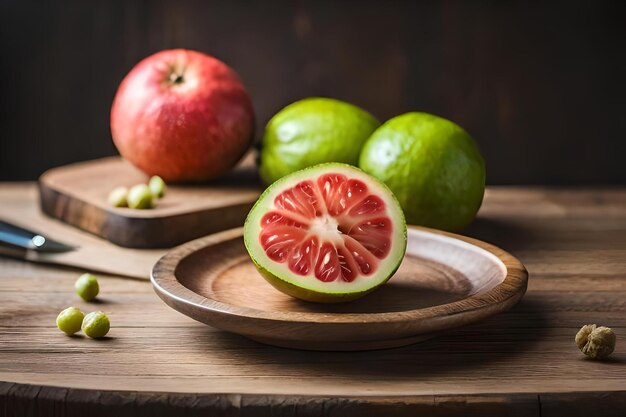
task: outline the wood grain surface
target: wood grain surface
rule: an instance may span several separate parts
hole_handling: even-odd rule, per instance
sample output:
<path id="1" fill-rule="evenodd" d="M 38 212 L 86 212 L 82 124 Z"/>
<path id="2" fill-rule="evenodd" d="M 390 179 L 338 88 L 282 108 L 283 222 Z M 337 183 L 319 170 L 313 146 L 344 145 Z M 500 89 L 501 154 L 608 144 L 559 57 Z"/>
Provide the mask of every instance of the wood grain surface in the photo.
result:
<path id="1" fill-rule="evenodd" d="M 148 282 L 110 277 L 101 277 L 101 302 L 92 305 L 79 300 L 71 291 L 77 272 L 3 259 L 0 268 L 0 381 L 0 408 L 7 415 L 168 415 L 172 414 L 246 416 L 284 415 L 365 416 L 453 415 L 584 416 L 624 416 L 626 403 L 626 189 L 493 188 L 488 191 L 478 219 L 465 233 L 497 245 L 519 257 L 530 273 L 528 292 L 512 310 L 479 323 L 455 330 L 421 343 L 397 349 L 363 352 L 308 352 L 270 347 L 202 325 L 168 308 L 153 292 Z M 67 338 L 54 327 L 56 313 L 72 304 L 86 311 L 103 310 L 111 317 L 112 328 L 107 339 L 96 341 L 82 337 Z M 599 362 L 585 359 L 572 340 L 579 327 L 590 322 L 612 327 L 617 335 L 617 347 L 610 360 Z"/>
<path id="2" fill-rule="evenodd" d="M 108 194 L 118 186 L 131 187 L 136 184 L 148 182 L 149 177 L 119 157 L 114 157 L 79 163 L 52 169 L 40 176 L 39 183 L 41 208 L 46 214 L 124 247 L 139 248 L 168 248 L 208 234 L 240 226 L 261 191 L 252 154 L 248 154 L 235 169 L 221 179 L 209 183 L 178 185 L 169 183 L 165 197 L 155 201 L 155 208 L 142 210 L 111 207 L 107 202 Z"/>
<path id="3" fill-rule="evenodd" d="M 328 304 L 304 302 L 279 292 L 260 276 L 245 248 L 241 228 L 204 237 L 175 248 L 158 261 L 152 271 L 151 280 L 158 295 L 174 309 L 201 322 L 275 346 L 308 350 L 353 351 L 398 347 L 425 340 L 444 330 L 469 324 L 508 310 L 523 296 L 527 286 L 528 274 L 520 261 L 501 249 L 478 240 L 446 232 L 409 225 L 406 254 L 398 270 L 391 280 L 372 294 L 348 303 Z"/>

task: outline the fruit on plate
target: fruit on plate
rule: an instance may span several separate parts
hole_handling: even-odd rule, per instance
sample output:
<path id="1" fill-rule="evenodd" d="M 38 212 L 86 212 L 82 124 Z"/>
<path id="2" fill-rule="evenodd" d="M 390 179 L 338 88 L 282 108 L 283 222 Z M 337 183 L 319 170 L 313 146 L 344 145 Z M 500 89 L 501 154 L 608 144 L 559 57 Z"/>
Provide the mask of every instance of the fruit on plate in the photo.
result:
<path id="1" fill-rule="evenodd" d="M 406 249 L 406 225 L 402 211 L 396 199 L 384 184 L 360 170 L 347 164 L 327 163 L 301 170 L 286 176 L 272 184 L 260 197 L 248 215 L 244 228 L 244 241 L 251 258 L 263 277 L 278 290 L 294 297 L 313 302 L 342 302 L 360 298 L 386 282 L 399 267 Z"/>
<path id="2" fill-rule="evenodd" d="M 459 229 L 469 224 L 474 218 L 482 202 L 485 185 L 485 166 L 484 161 L 473 139 L 458 125 L 448 120 L 426 113 L 411 112 L 392 118 L 375 131 L 364 145 L 360 158 L 359 166 L 366 172 L 383 181 L 393 192 L 401 204 L 408 223 L 448 230 Z"/>
<path id="3" fill-rule="evenodd" d="M 380 124 L 371 114 L 356 106 L 339 100 L 327 98 L 307 98 L 291 104 L 277 113 L 267 124 L 261 144 L 259 169 L 261 177 L 265 183 L 270 184 L 283 176 L 304 168 L 327 162 L 340 162 L 357 166 L 360 151 L 365 141 Z"/>
<path id="4" fill-rule="evenodd" d="M 147 174 L 160 176 L 164 181 L 200 181 L 214 179 L 233 167 L 249 148 L 253 140 L 254 116 L 251 100 L 235 72 L 223 62 L 206 54 L 189 50 L 177 49 L 162 51 L 148 57 L 137 64 L 124 79 L 118 89 L 111 110 L 111 131 L 114 142 L 121 155 Z"/>

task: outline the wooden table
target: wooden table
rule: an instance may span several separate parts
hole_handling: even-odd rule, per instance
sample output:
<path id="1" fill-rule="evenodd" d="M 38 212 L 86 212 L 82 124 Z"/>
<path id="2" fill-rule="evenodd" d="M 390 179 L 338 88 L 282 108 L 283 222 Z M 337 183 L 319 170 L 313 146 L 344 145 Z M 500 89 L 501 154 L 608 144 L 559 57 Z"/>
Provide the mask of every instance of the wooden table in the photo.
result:
<path id="1" fill-rule="evenodd" d="M 434 339 L 405 348 L 355 353 L 293 351 L 261 345 L 234 335 L 219 332 L 172 311 L 155 296 L 148 282 L 111 277 L 101 277 L 102 299 L 98 305 L 83 303 L 73 294 L 72 285 L 79 271 L 39 266 L 8 259 L 0 260 L 0 381 L 0 409 L 7 415 L 164 415 L 168 414 L 245 416 L 304 415 L 345 416 L 351 415 L 382 416 L 514 415 L 525 416 L 626 416 L 626 189 L 493 188 L 488 191 L 479 219 L 464 233 L 492 242 L 520 257 L 530 272 L 529 291 L 519 305 L 509 312 L 472 326 L 448 332 Z M 101 309 L 109 314 L 113 326 L 108 340 L 96 341 L 81 337 L 67 338 L 54 327 L 56 313 L 71 304 L 87 311 Z M 579 327 L 590 322 L 613 327 L 619 339 L 612 359 L 601 362 L 586 360 L 572 341 Z"/>

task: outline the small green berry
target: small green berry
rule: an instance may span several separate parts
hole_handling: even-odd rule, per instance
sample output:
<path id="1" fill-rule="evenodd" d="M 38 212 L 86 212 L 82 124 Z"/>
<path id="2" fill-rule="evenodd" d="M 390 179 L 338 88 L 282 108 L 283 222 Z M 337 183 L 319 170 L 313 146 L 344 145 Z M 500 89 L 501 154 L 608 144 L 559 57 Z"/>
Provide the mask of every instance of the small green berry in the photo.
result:
<path id="1" fill-rule="evenodd" d="M 99 285 L 97 279 L 94 275 L 86 273 L 80 276 L 75 283 L 76 292 L 83 300 L 87 301 L 91 301 L 96 298 L 99 292 Z"/>
<path id="2" fill-rule="evenodd" d="M 88 337 L 93 338 L 101 338 L 105 336 L 108 332 L 110 328 L 110 322 L 107 316 L 103 312 L 100 311 L 96 312 L 91 312 L 85 316 L 82 322 L 82 330 Z"/>
<path id="3" fill-rule="evenodd" d="M 127 187 L 117 187 L 109 194 L 108 201 L 109 205 L 115 207 L 127 207 L 128 205 L 127 199 L 128 191 Z"/>
<path id="4" fill-rule="evenodd" d="M 132 187 L 129 192 L 127 198 L 129 208 L 138 209 L 147 209 L 151 208 L 153 204 L 152 200 L 153 198 L 152 193 L 150 189 L 147 185 L 143 184 L 139 184 Z"/>
<path id="5" fill-rule="evenodd" d="M 76 307 L 69 307 L 59 313 L 56 320 L 56 324 L 59 329 L 68 335 L 71 335 L 79 331 L 84 318 L 84 313 Z"/>
<path id="6" fill-rule="evenodd" d="M 149 187 L 151 191 L 151 192 L 155 198 L 162 198 L 165 194 L 166 189 L 166 185 L 162 178 L 158 176 L 152 176 L 149 181 Z"/>

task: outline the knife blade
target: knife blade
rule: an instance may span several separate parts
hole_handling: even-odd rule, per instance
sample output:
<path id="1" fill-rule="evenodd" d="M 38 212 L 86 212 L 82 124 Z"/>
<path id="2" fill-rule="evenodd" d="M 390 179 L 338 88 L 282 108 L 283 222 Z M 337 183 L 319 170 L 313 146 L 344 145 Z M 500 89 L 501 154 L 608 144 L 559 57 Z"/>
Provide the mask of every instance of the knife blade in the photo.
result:
<path id="1" fill-rule="evenodd" d="M 41 252 L 68 252 L 76 249 L 76 247 L 51 239 L 39 233 L 34 232 L 0 220 L 0 244 Z"/>

